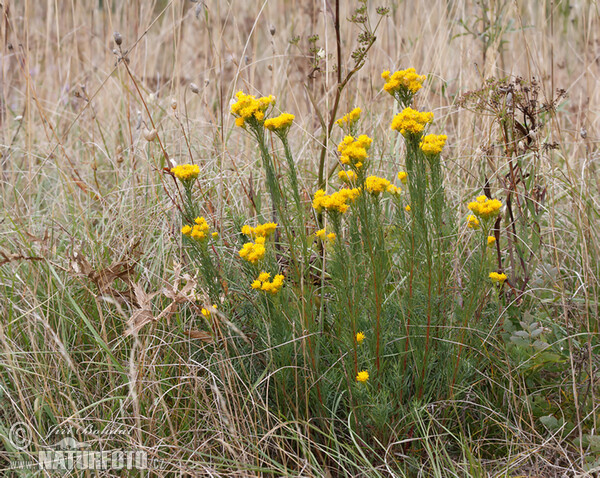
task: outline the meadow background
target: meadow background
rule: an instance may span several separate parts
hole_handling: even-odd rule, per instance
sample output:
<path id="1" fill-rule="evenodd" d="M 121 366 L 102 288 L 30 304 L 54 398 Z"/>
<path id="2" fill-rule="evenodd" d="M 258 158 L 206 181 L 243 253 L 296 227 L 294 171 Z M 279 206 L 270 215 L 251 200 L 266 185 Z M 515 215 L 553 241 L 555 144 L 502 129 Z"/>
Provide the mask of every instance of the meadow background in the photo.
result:
<path id="1" fill-rule="evenodd" d="M 360 2 L 339 1 L 339 42 L 335 32 L 335 0 L 79 1 L 2 1 L 1 11 L 0 184 L 0 431 L 4 445 L 0 459 L 5 476 L 29 476 L 26 470 L 8 470 L 14 453 L 6 436 L 12 422 L 25 421 L 36 431 L 31 450 L 43 445 L 51 425 L 68 424 L 81 430 L 80 438 L 111 448 L 142 448 L 165 466 L 149 473 L 154 476 L 591 476 L 600 465 L 598 361 L 599 188 L 597 167 L 600 94 L 600 8 L 595 1 L 487 1 L 367 2 L 371 27 L 381 19 L 375 7 L 387 7 L 365 61 L 343 88 L 335 118 L 360 105 L 363 111 L 361 130 L 373 138 L 371 171 L 392 180 L 403 165 L 404 149 L 388 126 L 397 110 L 383 88 L 382 71 L 414 67 L 428 78 L 415 100 L 417 107 L 435 112 L 435 130 L 449 136 L 442 156 L 446 203 L 457 223 L 448 274 L 457 278 L 469 255 L 466 204 L 482 192 L 487 177 L 496 195 L 507 163 L 498 118 L 484 109 L 465 108 L 460 96 L 484 87 L 487 79 L 509 77 L 538 82 L 540 104 L 565 91 L 532 140 L 548 146 L 535 162 L 536 184 L 544 190 L 534 270 L 519 299 L 499 300 L 489 313 L 493 324 L 506 315 L 528 325 L 510 331 L 486 367 L 491 391 L 472 390 L 455 400 L 410 404 L 413 419 L 400 437 L 386 434 L 372 442 L 337 415 L 314 420 L 312 413 L 283 413 L 269 396 L 269 381 L 248 371 L 258 350 L 231 345 L 242 335 L 244 344 L 267 331 L 251 331 L 228 306 L 219 307 L 224 339 L 220 342 L 178 292 L 196 271 L 181 238 L 176 183 L 163 169 L 172 161 L 200 165 L 197 194 L 201 211 L 222 238 L 221 246 L 236 251 L 235 236 L 245 222 L 256 224 L 256 201 L 268 204 L 260 156 L 252 140 L 235 126 L 229 103 L 237 91 L 277 97 L 277 108 L 297 116 L 288 139 L 295 156 L 302 198 L 308 209 L 317 186 L 321 147 L 326 144 L 326 171 L 336 164 L 340 130 L 325 135 L 338 89 L 338 64 L 343 78 L 356 65 L 351 55 L 358 45 L 359 26 L 349 21 Z M 540 358 L 539 350 L 509 337 L 534 338 L 541 333 L 555 352 Z M 89 423 L 98 430 L 115 423 L 127 429 L 127 436 L 85 435 Z M 476 425 L 459 429 L 468 414 Z M 310 233 L 317 229 L 314 217 L 305 224 Z M 457 280 L 456 289 L 471 287 Z M 119 49 L 114 31 L 123 38 Z M 230 282 L 245 283 L 239 275 Z"/>

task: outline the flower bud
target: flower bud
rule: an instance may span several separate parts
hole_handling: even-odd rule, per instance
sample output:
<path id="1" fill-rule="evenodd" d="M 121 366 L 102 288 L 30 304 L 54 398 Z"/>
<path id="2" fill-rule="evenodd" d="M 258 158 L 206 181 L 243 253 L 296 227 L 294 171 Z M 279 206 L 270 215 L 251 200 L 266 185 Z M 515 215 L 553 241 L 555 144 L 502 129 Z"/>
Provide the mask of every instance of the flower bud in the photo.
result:
<path id="1" fill-rule="evenodd" d="M 144 128 L 143 135 L 146 140 L 146 141 L 151 142 L 155 140 L 157 136 L 157 130 L 155 129 L 149 130 Z"/>

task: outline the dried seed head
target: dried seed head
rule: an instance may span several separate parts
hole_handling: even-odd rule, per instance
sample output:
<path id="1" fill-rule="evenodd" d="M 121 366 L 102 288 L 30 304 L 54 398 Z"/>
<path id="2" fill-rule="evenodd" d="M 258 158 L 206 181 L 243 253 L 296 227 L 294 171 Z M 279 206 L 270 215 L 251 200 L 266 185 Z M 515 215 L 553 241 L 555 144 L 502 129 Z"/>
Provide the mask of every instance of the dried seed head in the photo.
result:
<path id="1" fill-rule="evenodd" d="M 276 32 L 276 28 L 275 25 L 271 25 L 269 30 L 271 35 L 274 36 Z"/>
<path id="2" fill-rule="evenodd" d="M 172 98 L 171 101 L 171 108 L 174 110 L 178 109 L 177 108 L 177 102 L 175 98 Z"/>
<path id="3" fill-rule="evenodd" d="M 190 89 L 193 93 L 197 94 L 199 93 L 199 89 L 197 85 L 194 83 L 190 83 Z"/>
<path id="4" fill-rule="evenodd" d="M 118 32 L 114 32 L 113 37 L 115 42 L 119 47 L 122 43 L 122 37 L 120 33 Z"/>
<path id="5" fill-rule="evenodd" d="M 146 140 L 146 141 L 151 142 L 155 140 L 157 136 L 157 130 L 155 129 L 149 130 L 145 128 L 143 132 L 143 135 Z"/>
<path id="6" fill-rule="evenodd" d="M 582 139 L 586 139 L 587 135 L 587 129 L 586 131 L 585 127 L 582 127 L 580 131 L 580 135 Z"/>

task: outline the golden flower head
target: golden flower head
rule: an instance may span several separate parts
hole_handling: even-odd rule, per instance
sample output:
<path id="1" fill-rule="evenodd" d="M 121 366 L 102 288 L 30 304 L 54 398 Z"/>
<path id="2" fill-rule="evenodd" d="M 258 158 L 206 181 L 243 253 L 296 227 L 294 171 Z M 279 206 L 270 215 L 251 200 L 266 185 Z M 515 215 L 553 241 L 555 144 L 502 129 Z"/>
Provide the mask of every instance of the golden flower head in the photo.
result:
<path id="1" fill-rule="evenodd" d="M 278 225 L 277 223 L 270 222 L 268 223 L 260 224 L 255 227 L 252 227 L 248 225 L 244 225 L 241 230 L 242 233 L 253 238 L 262 237 L 269 237 L 276 229 Z"/>
<path id="2" fill-rule="evenodd" d="M 356 335 L 356 341 L 358 345 L 361 345 L 364 340 L 366 337 L 364 333 L 362 332 L 358 332 Z"/>
<path id="3" fill-rule="evenodd" d="M 334 242 L 336 238 L 336 234 L 332 232 L 331 233 L 327 233 L 325 228 L 318 230 L 315 234 L 315 235 L 319 240 L 324 241 L 328 241 L 332 243 Z"/>
<path id="4" fill-rule="evenodd" d="M 280 290 L 283 285 L 284 280 L 284 276 L 279 274 L 275 275 L 272 281 L 269 281 L 270 277 L 270 273 L 262 272 L 254 282 L 250 285 L 253 289 L 262 291 L 270 293 L 274 295 Z"/>
<path id="5" fill-rule="evenodd" d="M 291 126 L 295 117 L 293 114 L 283 113 L 275 118 L 267 119 L 264 123 L 265 128 L 271 131 L 277 131 L 275 132 L 285 133 Z"/>
<path id="6" fill-rule="evenodd" d="M 357 180 L 357 175 L 354 171 L 350 170 L 349 171 L 341 170 L 338 174 L 339 179 L 345 183 L 355 183 Z"/>
<path id="7" fill-rule="evenodd" d="M 200 169 L 198 165 L 185 164 L 183 165 L 179 165 L 174 167 L 170 170 L 173 175 L 180 180 L 185 182 L 193 180 L 197 178 L 200 172 Z"/>
<path id="8" fill-rule="evenodd" d="M 361 108 L 357 107 L 347 114 L 337 120 L 336 119 L 336 124 L 342 128 L 345 126 L 351 127 L 359 120 L 361 113 Z"/>
<path id="9" fill-rule="evenodd" d="M 467 218 L 467 226 L 472 229 L 479 229 L 480 223 L 476 216 L 474 215 L 469 215 Z"/>
<path id="10" fill-rule="evenodd" d="M 258 237 L 254 243 L 252 242 L 245 243 L 241 250 L 239 252 L 240 257 L 244 259 L 252 264 L 256 264 L 264 257 L 266 250 L 264 244 L 264 237 Z"/>
<path id="11" fill-rule="evenodd" d="M 447 139 L 447 135 L 440 135 L 430 134 L 423 137 L 419 145 L 421 149 L 425 154 L 430 155 L 435 155 L 440 154 L 444 146 Z"/>
<path id="12" fill-rule="evenodd" d="M 359 188 L 355 188 L 351 189 L 343 189 L 328 196 L 323 190 L 318 190 L 315 194 L 312 205 L 319 212 L 324 209 L 331 212 L 345 213 L 348 209 L 350 204 L 357 198 L 360 193 Z"/>
<path id="13" fill-rule="evenodd" d="M 265 112 L 269 106 L 275 103 L 275 97 L 271 95 L 264 97 L 257 98 L 253 95 L 248 95 L 240 91 L 235 94 L 236 100 L 232 100 L 231 111 L 236 117 L 236 125 L 241 127 L 245 126 L 245 122 L 249 121 L 251 122 L 262 123 L 264 120 Z"/>
<path id="14" fill-rule="evenodd" d="M 357 373 L 356 379 L 358 382 L 365 383 L 367 382 L 369 378 L 369 372 L 364 370 Z"/>
<path id="15" fill-rule="evenodd" d="M 408 107 L 395 116 L 391 124 L 391 129 L 398 131 L 405 137 L 416 136 L 421 134 L 427 124 L 433 121 L 433 113 L 429 112 L 419 112 L 409 107 Z"/>
<path id="16" fill-rule="evenodd" d="M 393 192 L 397 192 L 396 189 L 392 189 L 392 185 L 387 179 L 374 176 L 368 176 L 365 181 L 365 188 L 367 192 L 377 195 L 378 194 L 385 191 Z"/>
<path id="17" fill-rule="evenodd" d="M 476 198 L 476 200 L 468 204 L 468 209 L 472 211 L 475 215 L 482 219 L 486 220 L 498 216 L 502 204 L 499 200 L 495 199 L 488 199 L 485 195 L 481 195 Z"/>
<path id="18" fill-rule="evenodd" d="M 357 169 L 360 169 L 363 165 L 368 156 L 368 150 L 372 143 L 372 139 L 365 135 L 361 135 L 356 139 L 352 136 L 346 136 L 338 146 L 338 150 L 340 153 L 340 162 L 345 165 L 349 165 L 353 166 Z"/>
<path id="19" fill-rule="evenodd" d="M 489 277 L 492 281 L 501 285 L 502 284 L 507 280 L 507 276 L 503 273 L 491 272 L 489 275 Z"/>
<path id="20" fill-rule="evenodd" d="M 417 75 L 415 68 L 407 68 L 409 69 L 397 71 L 392 74 L 387 70 L 383 72 L 381 76 L 386 82 L 383 88 L 387 92 L 394 96 L 398 93 L 412 95 L 422 88 L 422 84 L 426 79 L 426 75 Z"/>
<path id="21" fill-rule="evenodd" d="M 211 316 L 211 312 L 210 309 L 204 308 L 203 307 L 201 311 L 202 315 L 206 318 L 208 318 Z M 215 310 L 217 310 L 217 306 L 213 304 L 212 307 Z"/>
<path id="22" fill-rule="evenodd" d="M 489 246 L 493 246 L 495 244 L 496 240 L 497 239 L 493 236 L 487 236 L 487 245 Z"/>
<path id="23" fill-rule="evenodd" d="M 408 183 L 407 182 L 408 176 L 406 172 L 402 171 L 400 171 L 397 176 L 400 181 L 404 184 Z"/>
<path id="24" fill-rule="evenodd" d="M 183 226 L 181 230 L 182 234 L 196 240 L 200 241 L 205 239 L 210 229 L 209 225 L 204 217 L 199 217 L 195 219 L 195 223 L 193 226 L 187 225 Z"/>

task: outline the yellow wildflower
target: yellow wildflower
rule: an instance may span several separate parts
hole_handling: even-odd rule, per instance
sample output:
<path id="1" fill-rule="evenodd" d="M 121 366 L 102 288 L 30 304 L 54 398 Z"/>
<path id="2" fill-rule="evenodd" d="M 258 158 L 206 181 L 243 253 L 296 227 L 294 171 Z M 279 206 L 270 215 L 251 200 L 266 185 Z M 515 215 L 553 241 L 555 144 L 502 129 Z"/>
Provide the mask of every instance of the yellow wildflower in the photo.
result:
<path id="1" fill-rule="evenodd" d="M 170 170 L 173 175 L 177 178 L 182 181 L 189 181 L 197 178 L 200 172 L 199 166 L 197 165 L 183 164 L 185 165 L 180 165 L 176 166 Z"/>
<path id="2" fill-rule="evenodd" d="M 244 225 L 241 230 L 242 233 L 253 238 L 260 237 L 268 237 L 274 232 L 278 225 L 277 223 L 270 222 L 268 223 L 260 224 L 255 227 L 252 227 L 248 225 Z"/>
<path id="3" fill-rule="evenodd" d="M 441 153 L 447 139 L 447 135 L 440 135 L 430 134 L 425 136 L 424 136 L 419 145 L 422 151 L 426 154 L 431 155 L 435 155 Z"/>
<path id="4" fill-rule="evenodd" d="M 341 170 L 343 171 L 339 171 L 338 175 L 339 179 L 346 183 L 352 183 L 357 181 L 357 174 L 353 171 L 347 171 Z"/>
<path id="5" fill-rule="evenodd" d="M 489 275 L 489 277 L 492 281 L 500 284 L 500 285 L 504 283 L 507 279 L 507 278 L 506 274 L 502 273 L 492 272 Z"/>
<path id="6" fill-rule="evenodd" d="M 264 126 L 271 131 L 275 131 L 284 132 L 291 126 L 293 121 L 296 117 L 292 114 L 287 113 L 283 113 L 276 117 L 269 119 L 264 122 Z"/>
<path id="7" fill-rule="evenodd" d="M 394 185 L 390 184 L 387 188 L 387 189 L 385 190 L 391 194 L 396 195 L 400 194 L 402 190 L 398 187 Z"/>
<path id="8" fill-rule="evenodd" d="M 211 316 L 211 312 L 210 309 L 202 308 L 201 312 L 202 314 L 205 318 L 209 318 Z M 217 306 L 213 304 L 212 307 L 213 309 L 217 310 Z"/>
<path id="9" fill-rule="evenodd" d="M 217 237 L 218 239 L 218 234 L 219 236 L 218 232 L 213 232 L 212 235 L 212 237 L 216 239 Z"/>
<path id="10" fill-rule="evenodd" d="M 489 246 L 493 246 L 495 244 L 496 240 L 497 239 L 493 236 L 487 236 L 487 245 Z"/>
<path id="11" fill-rule="evenodd" d="M 433 113 L 429 112 L 419 112 L 409 107 L 408 107 L 395 116 L 391 124 L 391 129 L 396 130 L 406 137 L 420 135 L 424 129 L 427 123 L 433 122 Z"/>
<path id="12" fill-rule="evenodd" d="M 479 229 L 480 224 L 479 221 L 476 216 L 472 215 L 469 215 L 467 218 L 467 226 L 472 229 Z"/>
<path id="13" fill-rule="evenodd" d="M 409 212 L 411 211 L 411 207 L 410 205 L 406 205 L 405 208 L 406 211 Z"/>
<path id="14" fill-rule="evenodd" d="M 183 226 L 181 230 L 182 234 L 190 237 L 196 240 L 201 240 L 205 239 L 210 228 L 204 217 L 199 217 L 195 219 L 195 223 L 193 226 L 187 225 Z"/>
<path id="15" fill-rule="evenodd" d="M 269 281 L 270 273 L 262 272 L 254 282 L 251 285 L 252 288 L 256 290 L 260 290 L 264 292 L 268 292 L 272 294 L 276 294 L 281 288 L 283 286 L 284 276 L 279 274 L 274 277 L 272 281 Z"/>
<path id="16" fill-rule="evenodd" d="M 502 203 L 496 199 L 488 199 L 485 195 L 481 195 L 477 197 L 475 201 L 468 203 L 468 209 L 470 210 L 477 216 L 484 220 L 498 216 L 500 208 L 502 207 Z"/>
<path id="17" fill-rule="evenodd" d="M 255 243 L 250 242 L 246 243 L 243 247 L 239 252 L 240 257 L 244 259 L 253 264 L 255 264 L 263 258 L 265 254 L 266 250 L 264 245 L 265 239 L 264 237 L 257 237 Z"/>
<path id="18" fill-rule="evenodd" d="M 349 207 L 349 203 L 353 202 L 361 192 L 357 187 L 353 189 L 343 189 L 328 196 L 323 190 L 318 190 L 315 194 L 312 206 L 319 212 L 321 212 L 323 208 L 330 212 L 334 212 L 345 213 Z"/>
<path id="19" fill-rule="evenodd" d="M 333 233 L 327 233 L 325 229 L 319 229 L 315 234 L 316 237 L 322 241 L 326 241 L 327 240 L 330 242 L 334 242 L 336 237 L 336 234 L 332 232 Z"/>
<path id="20" fill-rule="evenodd" d="M 426 75 L 417 75 L 415 68 L 407 68 L 409 69 L 397 71 L 392 74 L 388 70 L 384 71 L 381 76 L 386 82 L 383 88 L 387 92 L 393 96 L 399 92 L 409 93 L 413 94 L 422 88 L 422 84 L 426 79 Z"/>
<path id="21" fill-rule="evenodd" d="M 270 105 L 275 103 L 275 97 L 271 96 L 257 98 L 253 95 L 244 94 L 241 90 L 235 95 L 237 99 L 231 106 L 231 111 L 236 117 L 236 125 L 242 127 L 246 121 L 251 121 L 262 122 L 264 119 L 264 113 L 269 106 Z"/>
<path id="22" fill-rule="evenodd" d="M 402 171 L 400 171 L 397 176 L 400 181 L 404 184 L 406 184 L 408 176 L 406 172 Z"/>
<path id="23" fill-rule="evenodd" d="M 353 109 L 353 110 L 336 121 L 336 124 L 341 127 L 348 126 L 350 127 L 358 121 L 360 117 L 361 112 L 361 108 L 358 107 Z"/>
<path id="24" fill-rule="evenodd" d="M 361 345 L 364 340 L 366 337 L 364 333 L 362 332 L 358 332 L 356 335 L 356 341 L 358 345 Z"/>
<path id="25" fill-rule="evenodd" d="M 371 193 L 376 195 L 382 192 L 387 191 L 391 184 L 387 179 L 382 178 L 375 176 L 368 176 L 365 181 L 365 188 L 367 192 Z"/>
<path id="26" fill-rule="evenodd" d="M 364 162 L 368 156 L 367 152 L 372 143 L 372 139 L 365 135 L 361 135 L 356 139 L 352 136 L 346 136 L 342 142 L 338 146 L 338 151 L 341 153 L 340 158 L 340 162 L 345 165 L 351 165 L 358 169 L 362 167 Z"/>
<path id="27" fill-rule="evenodd" d="M 369 374 L 368 372 L 363 370 L 363 371 L 358 372 L 356 379 L 357 381 L 363 383 L 367 382 L 369 378 Z"/>
<path id="28" fill-rule="evenodd" d="M 263 272 L 259 274 L 258 280 L 262 282 L 263 282 L 267 281 L 270 277 L 270 273 L 264 272 Z"/>

